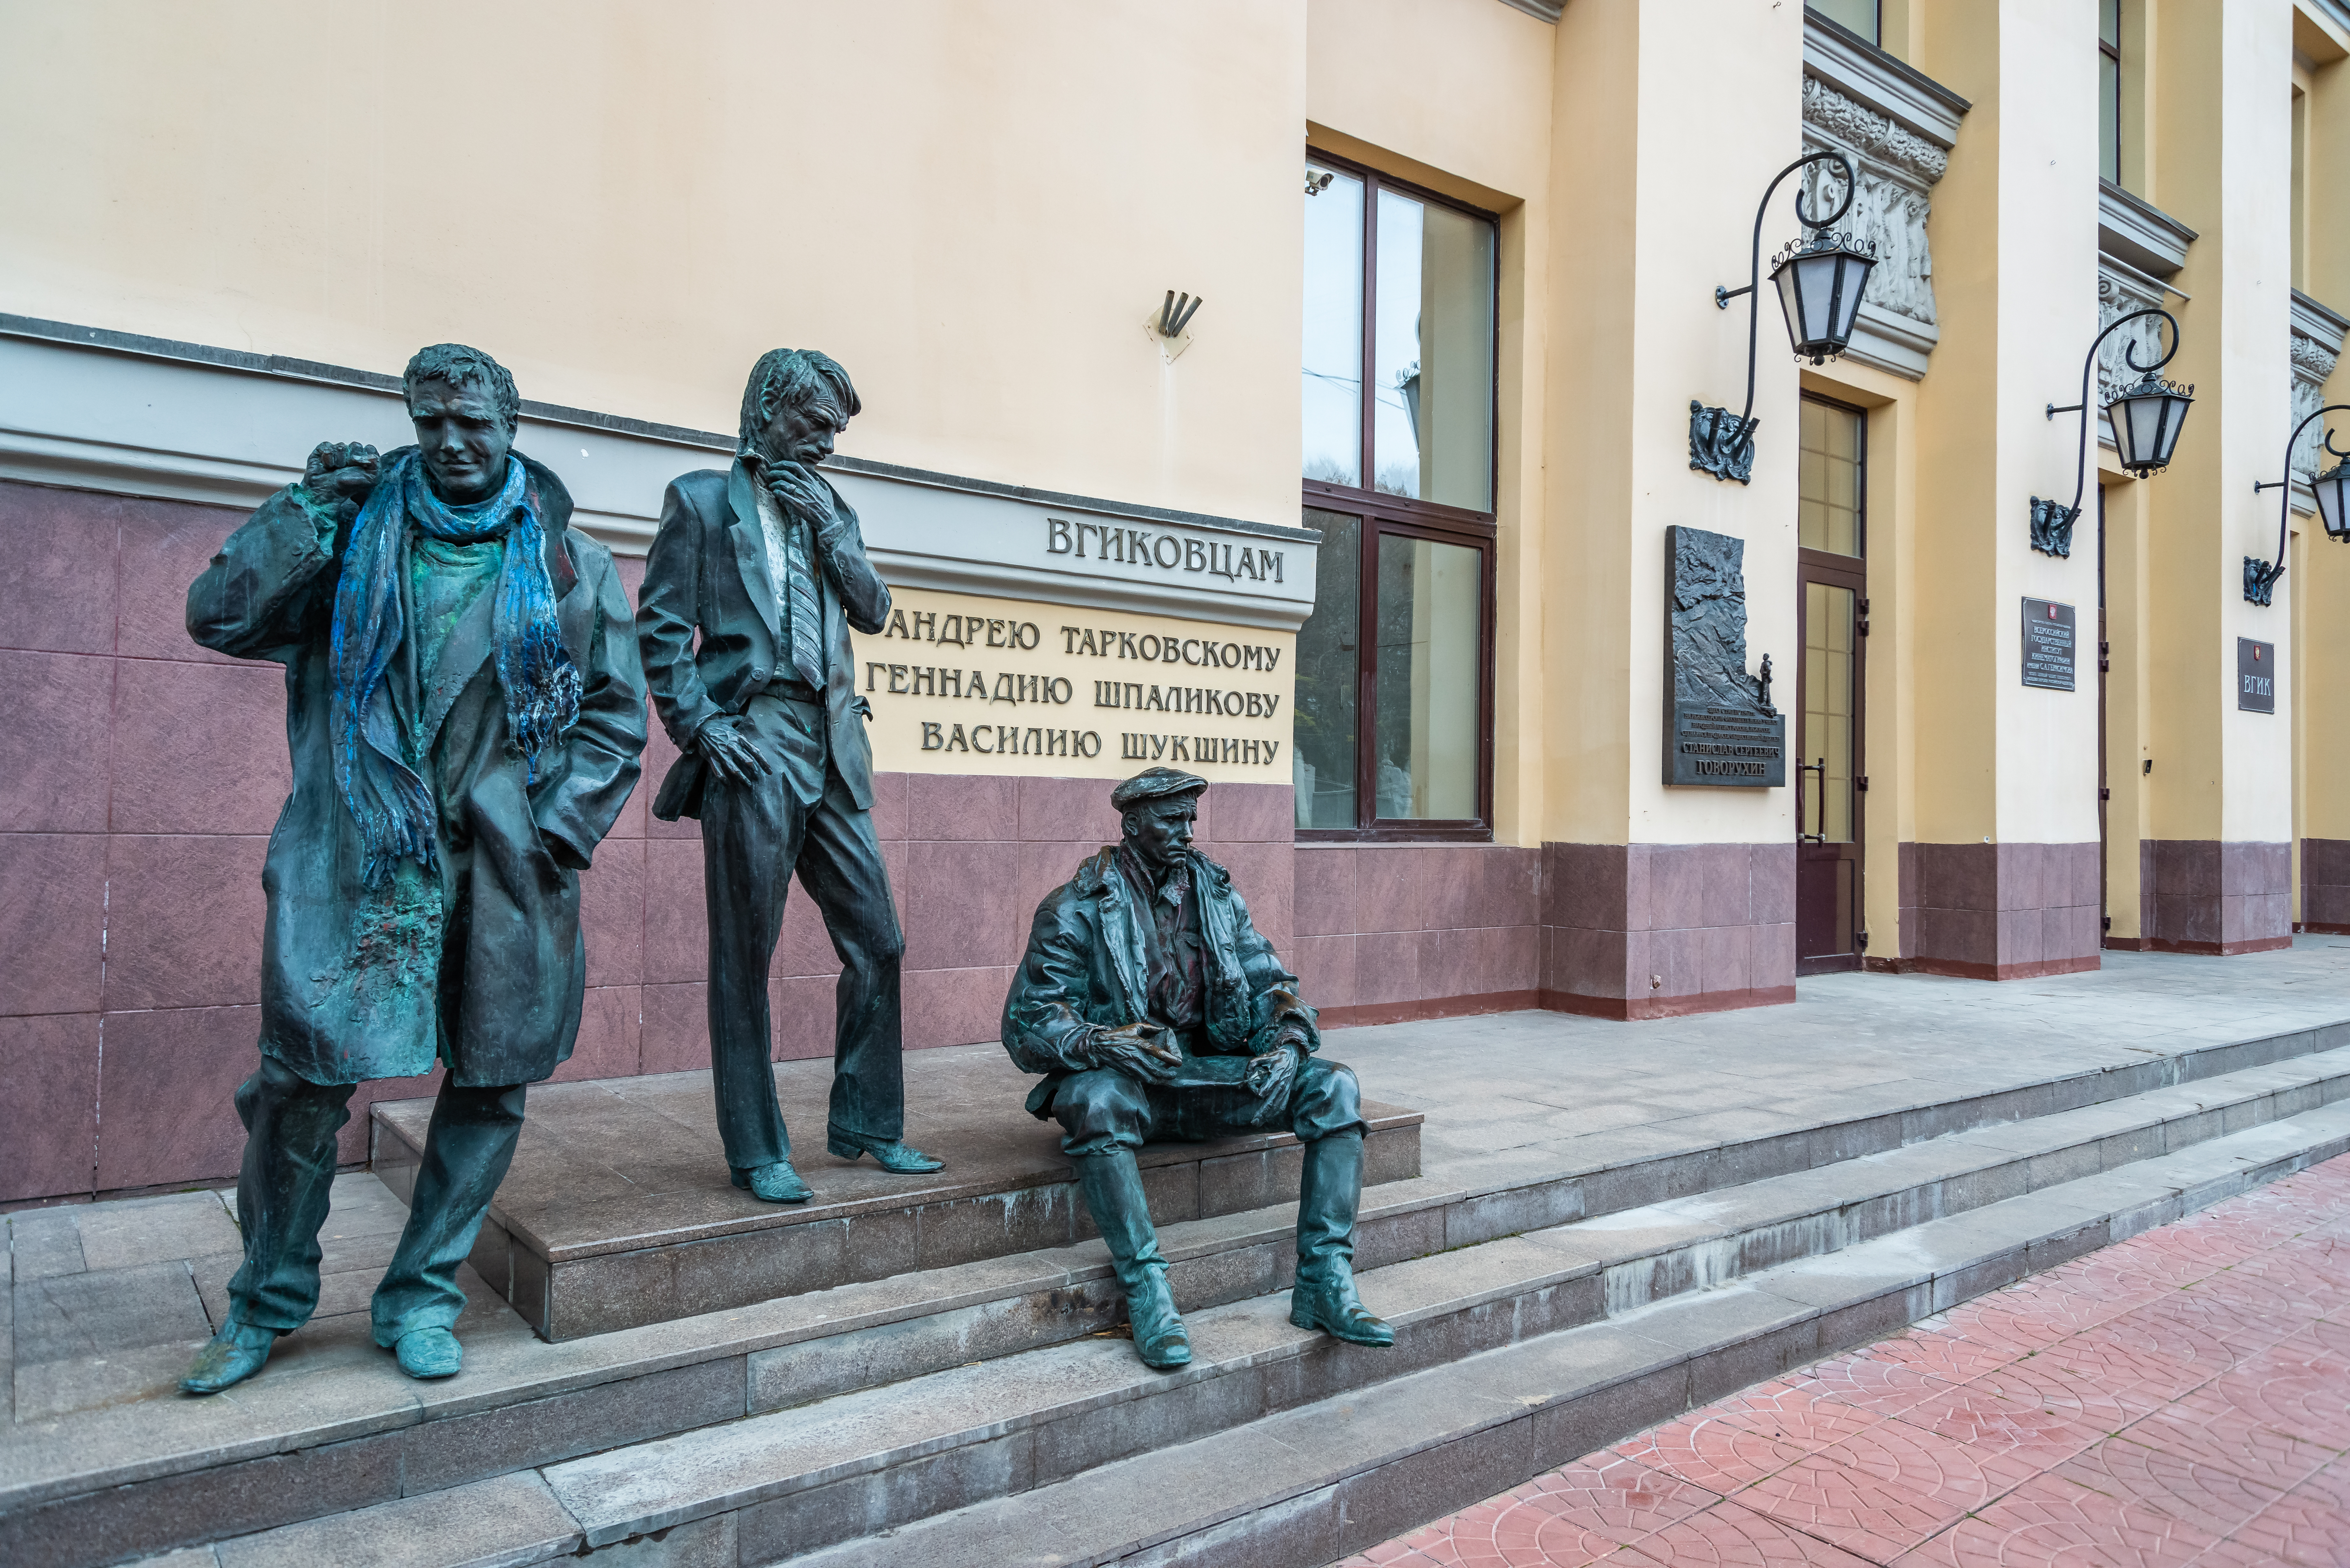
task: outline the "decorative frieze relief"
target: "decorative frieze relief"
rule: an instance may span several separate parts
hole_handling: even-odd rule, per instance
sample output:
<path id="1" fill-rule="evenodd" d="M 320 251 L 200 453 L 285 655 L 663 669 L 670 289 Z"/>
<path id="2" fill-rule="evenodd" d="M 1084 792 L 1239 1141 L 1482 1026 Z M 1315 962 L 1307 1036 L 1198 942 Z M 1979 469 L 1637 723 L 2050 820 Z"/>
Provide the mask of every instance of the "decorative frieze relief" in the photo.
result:
<path id="1" fill-rule="evenodd" d="M 2144 372 L 2131 369 L 2126 357 L 2134 354 L 2139 366 L 2153 366 L 2164 357 L 2160 319 L 2147 317 L 2111 335 L 2098 348 L 2096 401 L 2101 407 L 2125 387 L 2139 381 Z M 2100 330 L 2132 312 L 2162 306 L 2168 292 L 2159 281 L 2107 255 L 2100 257 L 2098 286 L 2098 326 Z M 2100 438 L 2111 445 L 2109 427 Z"/>
<path id="2" fill-rule="evenodd" d="M 1848 355 L 1856 360 L 1914 380 L 1922 377 L 1939 336 L 1928 226 L 1931 188 L 1947 171 L 1950 148 L 1965 102 L 1887 57 L 1814 26 L 1807 32 L 1802 110 L 1805 151 L 1836 150 L 1851 157 L 1859 176 L 1851 208 L 1840 226 L 1874 250 L 1879 261 L 1871 275 Z M 1817 164 L 1806 172 L 1806 201 L 1816 203 L 1834 194 L 1825 185 L 1842 177 Z"/>
<path id="3" fill-rule="evenodd" d="M 2326 385 L 2343 350 L 2350 320 L 2295 290 L 2292 302 L 2290 351 L 2292 418 L 2296 427 L 2324 404 Z M 2321 466 L 2323 426 L 2315 423 L 2303 434 L 2292 456 L 2292 474 L 2296 483 L 2293 504 L 2305 513 L 2314 508 L 2306 488 Z"/>

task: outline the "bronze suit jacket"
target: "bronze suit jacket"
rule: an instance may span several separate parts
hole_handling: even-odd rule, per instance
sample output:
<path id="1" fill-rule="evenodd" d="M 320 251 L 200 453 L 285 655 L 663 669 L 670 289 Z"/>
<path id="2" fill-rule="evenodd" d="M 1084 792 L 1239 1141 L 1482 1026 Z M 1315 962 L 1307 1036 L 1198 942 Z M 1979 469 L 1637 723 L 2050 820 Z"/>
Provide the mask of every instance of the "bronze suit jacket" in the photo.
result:
<path id="1" fill-rule="evenodd" d="M 665 821 L 699 815 L 705 768 L 693 740 L 702 724 L 722 714 L 738 714 L 779 675 L 781 626 L 751 475 L 739 459 L 728 471 L 702 470 L 680 476 L 669 485 L 639 597 L 637 629 L 648 683 L 661 723 L 681 753 L 654 800 L 654 814 Z M 825 722 L 831 762 L 859 809 L 869 809 L 872 798 L 870 749 L 862 723 L 870 708 L 857 695 L 850 631 L 880 632 L 889 610 L 889 592 L 868 559 L 855 513 L 834 491 L 841 524 L 817 544 L 818 584 L 827 660 Z"/>

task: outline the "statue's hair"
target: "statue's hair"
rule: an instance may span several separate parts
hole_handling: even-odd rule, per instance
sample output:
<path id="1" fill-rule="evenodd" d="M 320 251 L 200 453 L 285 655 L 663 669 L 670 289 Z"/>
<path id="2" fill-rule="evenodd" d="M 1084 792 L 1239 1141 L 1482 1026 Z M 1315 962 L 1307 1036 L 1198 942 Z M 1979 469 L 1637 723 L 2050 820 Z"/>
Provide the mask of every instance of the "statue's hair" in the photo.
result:
<path id="1" fill-rule="evenodd" d="M 742 404 L 738 437 L 738 455 L 748 457 L 757 452 L 756 441 L 780 407 L 787 405 L 804 409 L 825 400 L 836 404 L 845 418 L 857 416 L 862 407 L 846 369 L 821 351 L 777 348 L 764 354 L 754 367 L 747 380 Z"/>
<path id="2" fill-rule="evenodd" d="M 519 397 L 511 374 L 488 354 L 463 344 L 442 343 L 421 348 L 409 361 L 402 377 L 403 397 L 412 410 L 416 389 L 421 383 L 438 380 L 456 388 L 474 382 L 486 387 L 498 414 L 511 432 L 518 421 Z"/>

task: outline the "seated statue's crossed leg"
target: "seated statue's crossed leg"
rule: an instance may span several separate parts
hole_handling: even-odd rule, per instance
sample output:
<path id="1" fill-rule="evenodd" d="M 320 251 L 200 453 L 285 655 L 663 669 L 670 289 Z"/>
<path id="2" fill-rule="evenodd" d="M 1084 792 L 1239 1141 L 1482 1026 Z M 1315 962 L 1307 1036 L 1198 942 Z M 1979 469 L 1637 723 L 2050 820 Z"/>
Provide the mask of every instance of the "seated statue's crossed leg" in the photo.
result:
<path id="1" fill-rule="evenodd" d="M 1190 1344 L 1167 1283 L 1167 1264 L 1158 1247 L 1135 1153 L 1149 1134 L 1154 1118 L 1151 1095 L 1142 1084 L 1117 1070 L 1098 1068 L 1068 1077 L 1058 1085 L 1053 1112 L 1065 1128 L 1064 1151 L 1073 1158 L 1087 1208 L 1110 1252 L 1126 1303 L 1138 1354 L 1153 1369 L 1172 1369 L 1191 1360 Z"/>

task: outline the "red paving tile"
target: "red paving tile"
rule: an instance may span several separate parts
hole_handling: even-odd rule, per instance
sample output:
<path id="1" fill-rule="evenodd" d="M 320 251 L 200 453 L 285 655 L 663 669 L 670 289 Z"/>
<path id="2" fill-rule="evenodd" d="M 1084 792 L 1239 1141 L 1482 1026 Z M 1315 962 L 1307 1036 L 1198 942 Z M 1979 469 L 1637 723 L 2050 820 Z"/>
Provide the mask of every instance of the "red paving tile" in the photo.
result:
<path id="1" fill-rule="evenodd" d="M 1349 1560 L 1347 1568 L 1793 1568 L 1796 1567 L 2000 1568 L 2350 1568 L 2350 1157 L 2345 1157 L 1954 1308 L 1887 1340 L 1749 1389 Z"/>
<path id="2" fill-rule="evenodd" d="M 1963 1383 L 1996 1366 L 2009 1365 L 2022 1354 L 1967 1341 L 1941 1330 L 1920 1324 L 1900 1335 L 1868 1347 L 1862 1355 L 1868 1360 L 1895 1363 L 1945 1383 Z M 1927 1321 L 1939 1326 L 1940 1318 Z"/>
<path id="3" fill-rule="evenodd" d="M 1821 1394 L 1835 1401 L 1879 1416 L 1899 1415 L 1930 1396 L 1945 1392 L 1976 1376 L 2013 1365 L 2007 1356 L 1986 1357 L 1970 1365 L 1962 1358 L 1950 1358 L 1943 1363 L 1949 1375 L 1928 1372 L 1921 1362 L 1881 1358 L 1873 1352 L 1840 1357 L 1814 1366 L 1805 1376 L 1809 1383 Z"/>
<path id="4" fill-rule="evenodd" d="M 1880 1414 L 1831 1396 L 1819 1381 L 1800 1376 L 1762 1385 L 1721 1401 L 1711 1408 L 1721 1419 L 1805 1453 L 1814 1453 L 1867 1428 L 1885 1417 Z"/>
<path id="5" fill-rule="evenodd" d="M 1790 1568 L 1808 1564 L 1814 1568 L 1862 1568 L 1874 1560 L 1851 1553 L 1792 1526 L 1726 1501 L 1690 1519 L 1670 1525 L 1607 1560 L 1609 1568 Z"/>
<path id="6" fill-rule="evenodd" d="M 1806 1458 L 1805 1451 L 1726 1421 L 1709 1409 L 1664 1425 L 1618 1445 L 1609 1451 L 1721 1495 L 1728 1495 Z"/>

